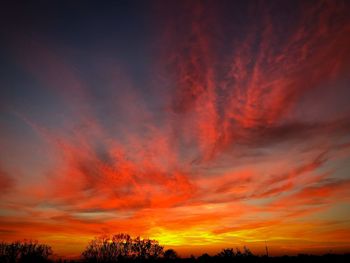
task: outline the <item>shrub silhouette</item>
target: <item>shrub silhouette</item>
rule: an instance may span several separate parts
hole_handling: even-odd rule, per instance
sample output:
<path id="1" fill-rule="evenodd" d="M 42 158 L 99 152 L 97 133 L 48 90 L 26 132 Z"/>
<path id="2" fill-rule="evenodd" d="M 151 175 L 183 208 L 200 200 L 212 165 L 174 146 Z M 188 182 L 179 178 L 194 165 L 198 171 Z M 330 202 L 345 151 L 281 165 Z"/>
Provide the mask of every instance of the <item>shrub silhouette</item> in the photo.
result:
<path id="1" fill-rule="evenodd" d="M 217 257 L 223 258 L 227 259 L 237 257 L 250 257 L 254 256 L 252 252 L 245 246 L 243 248 L 243 252 L 238 248 L 236 248 L 236 253 L 233 248 L 228 248 L 224 249 L 220 252 L 217 255 Z"/>
<path id="2" fill-rule="evenodd" d="M 249 257 L 254 256 L 252 252 L 251 253 L 250 249 L 245 246 L 243 248 L 243 256 Z"/>
<path id="3" fill-rule="evenodd" d="M 164 259 L 170 260 L 174 260 L 178 258 L 176 251 L 172 249 L 166 249 L 168 250 L 164 251 L 163 258 L 164 256 Z"/>
<path id="4" fill-rule="evenodd" d="M 17 262 L 21 263 L 28 262 L 28 263 L 35 262 L 39 263 L 42 262 L 48 262 L 48 257 L 52 254 L 52 250 L 50 246 L 44 244 L 40 244 L 36 241 L 26 241 L 22 242 L 16 241 L 18 242 L 7 243 L 3 243 L 5 242 L 0 243 L 0 262 L 7 263 L 17 263 Z"/>
<path id="5" fill-rule="evenodd" d="M 198 257 L 198 261 L 201 262 L 209 262 L 211 258 L 211 256 L 207 253 L 206 253 L 202 254 L 202 255 Z"/>
<path id="6" fill-rule="evenodd" d="M 111 237 L 102 236 L 91 241 L 82 254 L 84 259 L 89 262 L 115 262 L 119 261 L 123 259 L 138 259 L 142 260 L 147 259 L 153 259 L 157 258 L 163 254 L 163 247 L 159 245 L 158 241 L 147 239 L 141 239 L 140 237 L 132 238 L 126 234 L 118 234 Z"/>
<path id="7" fill-rule="evenodd" d="M 216 255 L 219 257 L 224 258 L 231 258 L 235 257 L 235 253 L 233 249 L 231 248 L 226 248 L 228 249 L 224 249 Z"/>

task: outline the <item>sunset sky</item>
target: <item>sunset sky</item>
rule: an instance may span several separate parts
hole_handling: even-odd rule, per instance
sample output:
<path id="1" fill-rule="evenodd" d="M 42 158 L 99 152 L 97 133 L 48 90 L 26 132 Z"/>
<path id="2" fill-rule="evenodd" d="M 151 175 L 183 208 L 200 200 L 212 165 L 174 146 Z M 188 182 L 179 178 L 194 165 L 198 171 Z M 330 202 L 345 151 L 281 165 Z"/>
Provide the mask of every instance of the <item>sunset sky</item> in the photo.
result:
<path id="1" fill-rule="evenodd" d="M 11 1 L 0 3 L 0 239 L 6 241 L 33 239 L 50 244 L 57 255 L 78 256 L 90 239 L 103 234 L 124 233 L 158 240 L 162 245 L 176 249 L 180 255 L 215 253 L 221 248 L 248 246 L 255 254 L 265 253 L 265 240 L 272 255 L 301 253 L 350 252 L 350 1 L 131 1 Z"/>

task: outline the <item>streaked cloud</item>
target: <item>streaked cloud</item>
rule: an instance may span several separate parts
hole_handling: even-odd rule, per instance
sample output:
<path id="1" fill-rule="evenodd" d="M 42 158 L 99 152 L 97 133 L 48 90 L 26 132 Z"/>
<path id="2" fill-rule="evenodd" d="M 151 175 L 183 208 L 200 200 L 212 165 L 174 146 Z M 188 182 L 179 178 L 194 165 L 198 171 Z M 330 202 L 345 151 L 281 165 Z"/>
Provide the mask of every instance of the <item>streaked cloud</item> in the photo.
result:
<path id="1" fill-rule="evenodd" d="M 0 107 L 0 152 L 2 160 L 0 170 L 0 239 L 36 238 L 58 247 L 58 253 L 70 255 L 79 251 L 89 239 L 99 234 L 123 232 L 154 238 L 185 253 L 200 252 L 203 247 L 213 250 L 229 244 L 247 244 L 258 252 L 267 239 L 274 253 L 293 253 L 297 251 L 320 251 L 331 247 L 340 251 L 349 249 L 349 224 L 344 215 L 331 214 L 333 207 L 347 207 L 349 198 L 350 108 L 343 98 L 349 97 L 350 46 L 348 4 L 341 1 L 302 2 L 288 3 L 286 8 L 280 3 L 218 3 L 208 2 L 160 3 L 151 7 L 158 15 L 152 18 L 150 36 L 129 36 L 145 40 L 137 45 L 138 62 L 126 46 L 106 47 L 83 43 L 52 41 L 56 37 L 39 32 L 27 35 L 26 28 L 7 34 L 6 47 L 16 80 L 25 79 L 26 83 L 14 83 L 18 91 L 6 86 L 4 107 Z M 316 214 L 328 215 L 331 219 L 313 220 Z M 117 37 L 129 37 L 116 34 L 108 38 L 118 44 Z M 299 245 L 288 247 L 296 239 Z"/>

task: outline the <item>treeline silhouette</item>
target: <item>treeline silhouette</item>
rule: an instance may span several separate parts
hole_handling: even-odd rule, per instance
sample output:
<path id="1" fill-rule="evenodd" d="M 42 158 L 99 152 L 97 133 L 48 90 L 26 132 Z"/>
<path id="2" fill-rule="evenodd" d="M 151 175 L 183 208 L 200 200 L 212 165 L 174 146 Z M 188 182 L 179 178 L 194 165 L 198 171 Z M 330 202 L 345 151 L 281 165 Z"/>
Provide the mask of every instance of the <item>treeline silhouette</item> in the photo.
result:
<path id="1" fill-rule="evenodd" d="M 255 255 L 246 247 L 233 249 L 233 248 L 222 249 L 218 254 L 211 256 L 206 253 L 197 257 L 193 256 L 186 258 L 179 257 L 176 251 L 172 249 L 165 250 L 156 240 L 147 239 L 143 239 L 139 237 L 133 238 L 127 234 L 118 234 L 111 236 L 104 236 L 96 238 L 90 241 L 82 253 L 80 258 L 75 260 L 59 259 L 54 259 L 53 252 L 50 246 L 29 240 L 29 241 L 7 243 L 3 242 L 0 243 L 0 263 L 50 263 L 55 262 L 64 263 L 126 263 L 131 262 L 170 263 L 220 263 L 237 262 L 248 263 L 252 262 L 263 263 L 277 263 L 281 262 L 294 263 L 298 262 L 302 263 L 317 262 L 347 263 L 350 262 L 350 254 L 328 254 L 320 256 L 301 254 L 294 256 L 270 257 L 266 255 L 261 256 Z"/>
<path id="2" fill-rule="evenodd" d="M 52 255 L 52 250 L 50 246 L 44 244 L 40 244 L 36 241 L 23 241 L 25 242 L 16 241 L 18 242 L 8 243 L 0 242 L 0 263 L 14 263 L 21 262 L 19 263 L 31 262 L 35 262 L 39 263 L 44 262 L 48 262 L 49 256 Z"/>

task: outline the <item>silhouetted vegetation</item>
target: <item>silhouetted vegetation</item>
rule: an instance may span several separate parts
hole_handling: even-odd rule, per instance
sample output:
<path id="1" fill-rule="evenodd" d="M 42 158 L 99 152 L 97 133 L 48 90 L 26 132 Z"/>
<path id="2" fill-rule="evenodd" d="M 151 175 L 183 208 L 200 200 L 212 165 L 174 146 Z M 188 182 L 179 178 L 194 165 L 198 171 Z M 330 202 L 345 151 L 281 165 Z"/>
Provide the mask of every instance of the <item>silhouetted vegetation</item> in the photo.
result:
<path id="1" fill-rule="evenodd" d="M 172 261 L 170 260 L 175 260 L 179 257 L 178 256 L 175 250 L 171 249 L 167 249 L 166 252 L 165 250 L 163 255 L 164 259 L 168 260 Z"/>
<path id="2" fill-rule="evenodd" d="M 111 237 L 103 237 L 97 238 L 91 241 L 82 254 L 83 258 L 89 262 L 115 262 L 123 260 L 132 260 L 130 259 L 139 260 L 143 260 L 156 259 L 162 255 L 163 255 L 163 247 L 159 245 L 158 241 L 147 239 L 141 239 L 140 237 L 132 238 L 126 234 L 118 234 Z"/>
<path id="3" fill-rule="evenodd" d="M 27 241 L 21 242 L 17 241 L 12 243 L 3 243 L 5 242 L 0 243 L 0 263 L 14 263 L 18 262 L 22 263 L 29 262 L 27 263 L 35 262 L 39 263 L 44 262 L 49 262 L 49 257 L 52 253 L 52 250 L 50 246 L 44 244 L 40 244 L 35 241 Z"/>
<path id="4" fill-rule="evenodd" d="M 206 253 L 197 257 L 192 256 L 188 258 L 179 257 L 177 253 L 174 249 L 168 249 L 164 251 L 163 247 L 156 240 L 144 239 L 139 237 L 133 238 L 127 234 L 118 234 L 110 237 L 100 237 L 90 241 L 78 260 L 63 260 L 61 259 L 55 260 L 49 257 L 53 254 L 50 246 L 33 241 L 29 241 L 8 243 L 0 242 L 0 263 L 43 263 L 49 262 L 82 263 L 86 262 L 91 263 L 141 262 L 178 263 L 227 263 L 231 262 L 254 263 L 305 263 L 314 262 L 323 263 L 327 262 L 336 263 L 346 263 L 350 262 L 350 254 L 337 255 L 335 254 L 328 254 L 321 256 L 301 254 L 297 256 L 269 257 L 266 255 L 261 256 L 255 255 L 246 247 L 242 249 L 225 248 L 215 255 L 212 256 Z"/>

